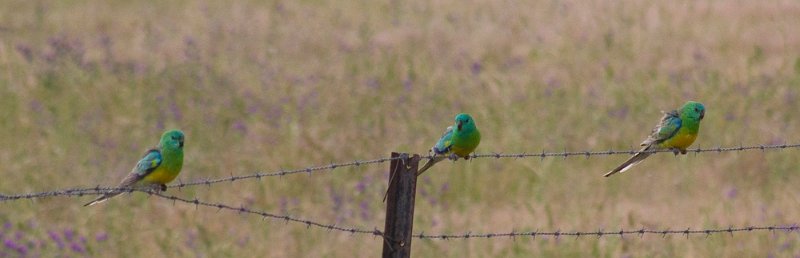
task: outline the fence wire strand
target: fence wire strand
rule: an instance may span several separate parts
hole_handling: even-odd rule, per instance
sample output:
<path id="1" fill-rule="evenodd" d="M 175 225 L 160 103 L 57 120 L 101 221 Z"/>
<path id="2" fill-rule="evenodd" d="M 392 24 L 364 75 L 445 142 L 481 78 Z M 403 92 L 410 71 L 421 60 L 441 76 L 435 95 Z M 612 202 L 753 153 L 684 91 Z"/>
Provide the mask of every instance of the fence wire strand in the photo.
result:
<path id="1" fill-rule="evenodd" d="M 290 170 L 280 170 L 272 172 L 262 172 L 246 175 L 231 176 L 214 179 L 204 179 L 188 182 L 181 182 L 169 185 L 168 188 L 175 188 L 179 189 L 192 186 L 210 186 L 216 184 L 228 182 L 234 182 L 247 179 L 260 179 L 267 177 L 281 176 L 304 173 L 310 175 L 324 171 L 332 171 L 337 168 L 378 164 L 402 158 L 403 157 L 394 157 L 365 160 L 357 160 L 341 163 L 332 163 L 328 165 L 316 166 Z M 628 150 L 588 151 L 541 152 L 535 153 L 492 153 L 472 154 L 470 158 L 512 158 L 516 159 L 523 158 L 531 158 L 566 157 L 580 156 L 585 157 L 619 155 L 633 155 L 638 149 Z M 105 188 L 98 186 L 89 188 L 75 188 L 50 191 L 11 195 L 0 194 L 0 201 L 27 199 L 61 196 L 77 196 L 102 194 L 108 191 L 121 189 L 115 188 Z M 762 150 L 760 151 L 800 148 L 800 144 L 763 144 L 761 145 L 701 148 L 688 149 L 687 153 L 716 153 L 740 151 Z M 647 153 L 672 152 L 669 150 L 648 150 Z M 432 155 L 424 155 L 422 159 L 431 159 Z"/>
<path id="2" fill-rule="evenodd" d="M 592 231 L 518 231 L 487 233 L 475 233 L 471 231 L 461 234 L 427 234 L 423 232 L 411 235 L 417 239 L 444 240 L 454 240 L 508 238 L 508 239 L 546 237 L 560 238 L 565 237 L 597 237 L 595 238 L 618 236 L 616 237 L 655 235 L 665 237 L 669 235 L 682 235 L 686 237 L 693 235 L 703 235 L 708 236 L 720 234 L 731 234 L 743 232 L 800 232 L 799 224 L 788 224 L 786 225 L 758 226 L 751 226 L 705 229 L 695 229 L 687 228 L 683 230 L 663 229 L 665 230 L 646 229 L 626 230 L 622 229 L 617 231 L 602 230 Z M 324 223 L 312 220 L 304 219 L 288 215 L 281 215 L 253 209 L 242 206 L 238 207 L 222 203 L 204 201 L 197 198 L 189 199 L 161 193 L 127 188 L 95 188 L 93 189 L 72 189 L 31 194 L 11 195 L 0 195 L 0 200 L 32 199 L 51 196 L 73 196 L 77 197 L 103 194 L 110 191 L 137 192 L 143 192 L 162 199 L 193 205 L 239 213 L 261 216 L 262 218 L 301 224 L 309 228 L 313 227 L 328 230 L 354 234 L 378 236 L 388 240 L 384 233 L 376 228 L 370 229 L 355 227 L 348 227 Z"/>
<path id="3" fill-rule="evenodd" d="M 370 230 L 358 228 L 339 226 L 335 224 L 328 224 L 299 218 L 288 215 L 280 215 L 252 209 L 243 206 L 237 207 L 232 206 L 222 203 L 214 203 L 200 200 L 196 198 L 192 199 L 188 199 L 156 192 L 147 192 L 155 196 L 169 200 L 170 200 L 198 206 L 202 206 L 241 213 L 251 214 L 260 216 L 265 219 L 272 219 L 304 224 L 307 228 L 316 227 L 333 231 L 339 231 L 354 234 L 369 234 L 383 237 L 383 233 L 377 229 Z"/>
<path id="4" fill-rule="evenodd" d="M 473 158 L 527 158 L 536 157 L 540 158 L 553 157 L 563 157 L 582 156 L 588 158 L 594 156 L 627 155 L 632 155 L 638 152 L 640 149 L 631 149 L 627 150 L 588 151 L 545 152 L 531 153 L 526 152 L 522 153 L 500 153 L 496 152 L 492 153 L 473 154 L 469 157 Z M 800 144 L 774 144 L 770 145 L 737 146 L 733 147 L 721 147 L 701 148 L 687 149 L 687 153 L 704 153 L 713 152 L 720 153 L 724 152 L 758 150 L 765 151 L 767 150 L 800 148 Z M 642 153 L 672 152 L 672 150 L 666 149 L 660 150 L 650 150 L 642 151 Z M 428 155 L 422 158 L 432 158 Z"/>
<path id="5" fill-rule="evenodd" d="M 281 170 L 273 172 L 236 176 L 232 176 L 215 179 L 207 179 L 188 182 L 181 182 L 167 186 L 170 188 L 185 188 L 183 187 L 202 185 L 209 186 L 213 184 L 238 181 L 245 179 L 260 179 L 264 177 L 271 177 L 302 173 L 310 174 L 321 171 L 354 166 L 377 164 L 403 158 L 399 157 L 393 158 L 389 157 L 362 161 L 357 160 L 343 163 L 333 163 L 329 165 L 310 167 L 292 170 Z M 530 158 L 563 157 L 582 156 L 588 158 L 594 156 L 627 155 L 631 155 L 636 153 L 639 149 L 632 149 L 630 150 L 586 151 L 543 152 L 535 153 L 495 153 L 472 154 L 469 158 L 512 158 L 516 159 L 523 158 Z M 737 151 L 762 150 L 762 151 L 778 149 L 796 148 L 800 148 L 800 144 L 773 144 L 771 145 L 763 145 L 703 148 L 688 149 L 686 153 L 702 153 L 715 152 L 719 153 Z M 649 150 L 644 153 L 671 152 L 670 150 Z M 429 154 L 427 155 L 421 155 L 421 159 L 430 159 L 434 157 Z"/>
<path id="6" fill-rule="evenodd" d="M 506 238 L 515 239 L 519 237 L 552 237 L 556 238 L 565 237 L 598 237 L 615 236 L 624 237 L 630 235 L 642 237 L 646 235 L 659 235 L 663 237 L 670 235 L 683 235 L 687 238 L 691 235 L 702 235 L 727 234 L 732 235 L 739 232 L 799 232 L 800 228 L 796 223 L 789 225 L 733 227 L 712 229 L 695 229 L 675 230 L 669 229 L 661 230 L 647 229 L 610 231 L 606 230 L 588 231 L 535 231 L 487 233 L 475 233 L 469 232 L 462 234 L 427 234 L 423 233 L 412 234 L 413 238 L 421 239 L 442 240 L 491 238 Z M 151 192 L 127 188 L 109 188 L 97 186 L 93 188 L 78 188 L 50 191 L 19 194 L 0 194 L 0 201 L 9 201 L 60 196 L 77 197 L 103 194 L 111 191 L 134 192 L 145 192 L 153 196 L 177 202 L 260 216 L 264 219 L 270 219 L 302 224 L 309 228 L 314 227 L 328 230 L 357 234 L 378 236 L 387 239 L 381 230 L 339 226 L 335 224 L 328 224 L 286 215 L 279 215 L 263 211 L 247 208 L 243 206 L 237 207 L 221 203 L 203 201 L 196 198 L 190 199 L 183 198 L 158 192 Z M 332 163 L 328 165 L 307 167 L 302 169 L 284 170 L 279 171 L 201 180 L 191 182 L 172 184 L 168 188 L 179 188 L 201 185 L 209 186 L 213 184 L 228 182 L 233 182 L 246 179 L 280 176 L 303 173 L 310 175 L 324 171 L 331 171 L 337 168 L 376 164 L 403 158 L 402 156 L 395 158 L 383 158 L 361 161 L 357 160 L 343 163 Z M 585 157 L 634 154 L 639 150 L 609 150 L 607 151 L 578 151 L 523 153 L 494 153 L 472 154 L 471 158 L 536 158 L 581 156 Z M 773 144 L 764 145 L 729 147 L 701 148 L 689 149 L 686 153 L 699 153 L 759 150 L 763 151 L 779 149 L 800 148 L 800 144 Z M 649 153 L 664 152 L 672 152 L 669 150 L 645 151 Z M 422 158 L 432 158 L 431 154 Z"/>
<path id="7" fill-rule="evenodd" d="M 99 187 L 95 188 L 76 188 L 60 190 L 40 192 L 20 194 L 12 194 L 8 195 L 0 193 L 0 202 L 19 200 L 28 199 L 38 199 L 48 197 L 64 196 L 71 197 L 77 197 L 95 195 L 101 195 L 105 193 L 117 190 L 124 192 L 128 192 L 133 191 L 133 189 L 117 188 L 102 188 Z"/>
<path id="8" fill-rule="evenodd" d="M 414 234 L 413 238 L 426 239 L 451 240 L 456 239 L 487 238 L 507 238 L 528 237 L 532 238 L 541 237 L 551 237 L 555 238 L 566 237 L 596 237 L 615 236 L 624 237 L 630 235 L 641 237 L 645 235 L 658 235 L 664 237 L 671 235 L 683 235 L 688 238 L 691 235 L 704 235 L 708 236 L 716 234 L 728 234 L 732 235 L 738 232 L 754 232 L 765 231 L 774 232 L 778 231 L 787 232 L 793 232 L 800 231 L 800 227 L 795 223 L 790 225 L 758 226 L 733 227 L 718 229 L 694 229 L 688 228 L 684 230 L 673 230 L 669 229 L 661 230 L 646 229 L 630 230 L 608 231 L 601 230 L 595 231 L 540 231 L 516 232 L 514 231 L 502 233 L 489 233 L 475 234 L 470 232 L 462 234 L 425 235 L 424 233 Z"/>
<path id="9" fill-rule="evenodd" d="M 318 166 L 313 166 L 299 169 L 289 170 L 282 170 L 271 172 L 260 172 L 248 175 L 232 176 L 215 179 L 207 179 L 194 181 L 185 183 L 181 182 L 176 184 L 169 185 L 168 188 L 181 188 L 191 186 L 204 185 L 208 186 L 219 183 L 228 182 L 233 182 L 245 179 L 260 179 L 263 177 L 267 177 L 282 176 L 301 173 L 311 174 L 323 171 L 331 171 L 337 168 L 356 166 L 369 165 L 383 163 L 394 160 L 400 159 L 403 157 L 390 158 L 381 158 L 362 161 L 358 160 L 342 163 L 332 163 L 328 165 Z"/>
<path id="10" fill-rule="evenodd" d="M 733 234 L 739 232 L 761 232 L 765 231 L 774 232 L 793 232 L 800 231 L 800 227 L 796 224 L 788 225 L 732 227 L 724 229 L 699 229 L 693 230 L 689 228 L 682 230 L 658 230 L 648 229 L 609 231 L 600 230 L 596 231 L 538 231 L 518 232 L 484 233 L 474 234 L 470 232 L 462 234 L 431 234 L 427 235 L 423 233 L 412 234 L 413 238 L 421 239 L 444 240 L 491 238 L 509 238 L 513 239 L 527 237 L 534 239 L 538 237 L 551 237 L 555 238 L 566 237 L 610 237 L 614 236 L 623 237 L 631 235 L 642 237 L 646 235 L 658 235 L 664 237 L 668 235 L 683 235 L 687 238 L 691 235 L 704 235 L 708 236 L 716 234 Z M 376 228 L 371 230 L 362 228 L 337 226 L 294 217 L 287 215 L 278 215 L 262 211 L 255 210 L 242 206 L 236 207 L 220 203 L 215 203 L 203 201 L 196 198 L 188 199 L 154 192 L 150 192 L 152 195 L 169 200 L 182 202 L 188 204 L 207 207 L 260 216 L 265 219 L 272 219 L 303 224 L 308 228 L 313 227 L 346 233 L 379 236 L 388 240 L 384 233 Z"/>

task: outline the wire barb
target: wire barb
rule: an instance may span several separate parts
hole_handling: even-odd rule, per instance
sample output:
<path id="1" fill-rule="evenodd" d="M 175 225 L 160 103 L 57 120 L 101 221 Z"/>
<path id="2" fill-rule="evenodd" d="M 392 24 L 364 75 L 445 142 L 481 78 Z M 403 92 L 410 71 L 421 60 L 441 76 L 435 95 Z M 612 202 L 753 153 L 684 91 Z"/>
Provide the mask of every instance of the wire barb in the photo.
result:
<path id="1" fill-rule="evenodd" d="M 559 230 L 548 232 L 535 231 L 525 232 L 518 232 L 514 231 L 503 233 L 488 233 L 476 234 L 469 231 L 465 234 L 444 234 L 440 235 L 418 234 L 412 235 L 412 237 L 422 239 L 435 239 L 444 240 L 465 239 L 488 238 L 509 238 L 513 240 L 517 237 L 530 237 L 534 239 L 538 236 L 550 236 L 556 238 L 570 236 L 577 238 L 593 236 L 598 238 L 612 236 L 623 238 L 628 235 L 635 235 L 641 238 L 647 235 L 654 235 L 664 237 L 671 235 L 683 235 L 687 238 L 694 235 L 702 235 L 706 237 L 717 234 L 729 234 L 732 236 L 734 232 L 761 232 L 766 231 L 775 233 L 779 231 L 788 233 L 800 229 L 799 227 L 794 225 L 782 226 L 777 225 L 771 226 L 748 226 L 736 228 L 732 227 L 717 229 L 703 229 L 693 230 L 690 228 L 683 230 L 673 230 L 669 229 L 659 230 L 643 229 L 632 230 L 606 231 L 600 230 L 592 232 L 588 231 L 578 231 L 564 232 Z"/>
<path id="2" fill-rule="evenodd" d="M 304 224 L 308 227 L 316 227 L 329 230 L 327 231 L 338 231 L 353 234 L 383 235 L 384 234 L 376 229 L 370 230 L 366 229 L 345 227 L 334 224 L 328 224 L 294 217 L 287 215 L 279 215 L 270 213 L 263 211 L 251 209 L 243 206 L 235 207 L 221 203 L 217 203 L 202 201 L 196 198 L 191 199 L 187 199 L 158 192 L 152 192 L 153 196 L 184 203 L 199 206 L 203 206 L 211 208 L 215 208 L 219 211 L 224 210 L 240 214 L 250 214 L 260 216 L 266 219 L 270 219 L 283 220 L 289 222 Z"/>
<path id="3" fill-rule="evenodd" d="M 322 166 L 315 166 L 292 170 L 286 170 L 282 168 L 278 171 L 266 173 L 260 172 L 248 175 L 233 175 L 224 178 L 206 179 L 190 182 L 183 182 L 179 180 L 176 184 L 169 185 L 168 188 L 176 188 L 180 189 L 191 186 L 204 185 L 208 187 L 217 183 L 239 181 L 245 179 L 260 179 L 267 177 L 281 176 L 302 173 L 312 174 L 324 171 L 332 171 L 336 168 L 377 164 L 405 158 L 402 156 L 393 158 L 381 158 L 369 160 L 358 160 L 342 163 L 333 163 Z M 510 153 L 506 154 L 495 152 L 481 154 L 473 153 L 470 158 L 491 158 L 495 159 L 506 158 L 516 159 L 537 157 L 543 159 L 547 157 L 558 157 L 583 156 L 587 157 L 594 156 L 627 155 L 636 153 L 636 149 L 626 150 L 615 150 L 611 149 L 607 151 L 581 151 L 547 152 L 543 150 L 541 153 Z M 31 199 L 61 196 L 78 196 L 103 194 L 109 191 L 116 191 L 130 192 L 134 189 L 103 188 L 99 186 L 89 188 L 77 188 L 20 194 L 0 194 L 0 202 L 24 199 Z M 711 152 L 722 152 L 756 150 L 780 150 L 800 148 L 800 144 L 789 144 L 758 145 L 750 146 L 722 147 L 690 149 L 686 152 L 702 153 Z M 644 153 L 671 152 L 671 150 L 648 150 Z M 432 159 L 433 155 L 429 154 L 420 158 Z"/>

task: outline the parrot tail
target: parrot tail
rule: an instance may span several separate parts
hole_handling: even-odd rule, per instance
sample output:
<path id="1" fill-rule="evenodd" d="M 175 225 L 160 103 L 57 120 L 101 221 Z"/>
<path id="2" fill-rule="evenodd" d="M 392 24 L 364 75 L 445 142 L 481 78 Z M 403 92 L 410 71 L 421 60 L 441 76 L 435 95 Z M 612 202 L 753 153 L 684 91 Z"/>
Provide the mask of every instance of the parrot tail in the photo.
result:
<path id="1" fill-rule="evenodd" d="M 104 194 L 96 199 L 88 203 L 84 204 L 84 207 L 90 206 L 101 203 L 117 195 L 121 194 L 121 192 L 119 191 L 114 191 L 112 192 L 111 192 Z"/>
<path id="2" fill-rule="evenodd" d="M 425 163 L 422 168 L 420 168 L 417 172 L 417 177 L 426 171 L 435 164 L 445 159 L 446 157 L 442 155 L 436 155 Z"/>
<path id="3" fill-rule="evenodd" d="M 652 144 L 646 146 L 640 150 L 626 161 L 616 168 L 609 172 L 604 175 L 604 177 L 608 177 L 617 173 L 621 173 L 636 165 L 641 162 L 649 156 L 653 154 L 652 152 L 644 152 L 650 150 L 653 145 Z"/>

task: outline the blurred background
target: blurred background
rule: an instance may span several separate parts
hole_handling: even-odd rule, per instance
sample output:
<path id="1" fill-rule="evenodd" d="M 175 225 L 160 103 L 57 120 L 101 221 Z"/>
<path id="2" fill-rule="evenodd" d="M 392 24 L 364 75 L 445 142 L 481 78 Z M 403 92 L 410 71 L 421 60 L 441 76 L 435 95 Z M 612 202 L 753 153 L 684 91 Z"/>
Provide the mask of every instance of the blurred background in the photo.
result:
<path id="1" fill-rule="evenodd" d="M 477 153 L 635 149 L 661 117 L 660 111 L 676 109 L 688 100 L 703 101 L 707 110 L 695 147 L 799 143 L 800 45 L 800 3 L 793 1 L 468 1 L 437 0 L 337 1 L 14 1 L 3 2 L 0 13 L 0 193 L 11 194 L 71 188 L 116 185 L 166 129 L 179 128 L 186 133 L 184 169 L 178 179 L 182 182 L 385 157 L 393 151 L 425 154 L 460 111 L 473 116 L 484 137 Z M 601 175 L 628 158 L 624 155 L 584 158 L 481 159 L 440 163 L 419 179 L 414 231 L 427 234 L 525 231 L 720 228 L 798 223 L 798 149 L 654 156 L 628 172 L 606 179 Z M 381 253 L 382 239 L 366 235 L 353 235 L 167 201 L 137 193 L 88 208 L 80 206 L 94 197 L 72 198 L 60 197 L 0 203 L 0 256 L 30 256 L 181 257 L 375 257 Z M 382 229 L 388 163 L 345 168 L 312 176 L 304 174 L 173 190 L 167 193 L 345 226 Z M 695 257 L 744 256 L 791 256 L 800 254 L 799 234 L 764 232 L 704 237 L 667 236 L 580 238 L 413 240 L 414 257 L 640 256 Z"/>

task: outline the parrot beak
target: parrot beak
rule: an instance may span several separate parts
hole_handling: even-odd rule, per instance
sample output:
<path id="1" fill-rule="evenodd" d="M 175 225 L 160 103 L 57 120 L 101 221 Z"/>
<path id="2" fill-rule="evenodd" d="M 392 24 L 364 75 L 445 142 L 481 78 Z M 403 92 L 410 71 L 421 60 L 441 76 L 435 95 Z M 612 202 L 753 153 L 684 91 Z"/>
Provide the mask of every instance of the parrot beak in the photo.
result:
<path id="1" fill-rule="evenodd" d="M 179 141 L 179 147 L 182 148 L 183 148 L 184 145 L 184 141 L 180 140 L 182 141 Z"/>
<path id="2" fill-rule="evenodd" d="M 457 123 L 457 127 L 458 131 L 461 131 L 463 126 L 463 122 L 462 121 L 458 121 Z"/>
<path id="3" fill-rule="evenodd" d="M 702 111 L 700 114 L 699 118 L 700 118 L 701 121 L 704 117 L 705 111 Z"/>

